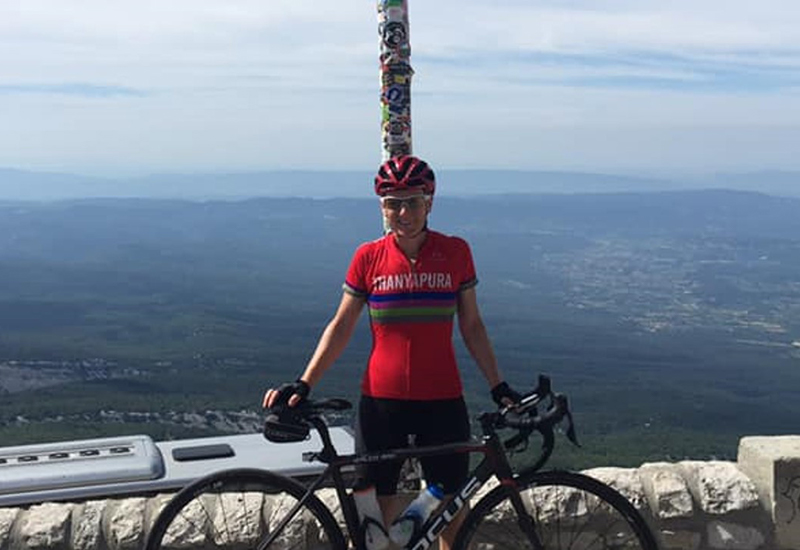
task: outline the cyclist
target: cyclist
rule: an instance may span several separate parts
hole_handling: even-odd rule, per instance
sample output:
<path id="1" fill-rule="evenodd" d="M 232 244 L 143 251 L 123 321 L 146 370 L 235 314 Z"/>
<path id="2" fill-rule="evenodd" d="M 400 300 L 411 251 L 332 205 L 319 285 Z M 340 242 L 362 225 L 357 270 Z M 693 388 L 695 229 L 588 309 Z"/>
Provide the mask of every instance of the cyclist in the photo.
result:
<path id="1" fill-rule="evenodd" d="M 374 181 L 387 233 L 383 238 L 362 244 L 355 252 L 345 278 L 343 297 L 332 320 L 328 323 L 302 376 L 297 381 L 265 392 L 264 407 L 287 401 L 291 407 L 304 399 L 347 345 L 364 305 L 369 311 L 373 345 L 362 382 L 358 416 L 357 449 L 371 452 L 407 446 L 409 436 L 414 436 L 416 445 L 423 446 L 468 440 L 469 422 L 452 341 L 453 318 L 455 314 L 464 343 L 488 382 L 493 400 L 499 404 L 515 403 L 520 397 L 501 377 L 490 340 L 480 314 L 475 291 L 477 280 L 470 249 L 466 241 L 430 230 L 427 225 L 435 191 L 435 174 L 424 160 L 405 154 L 382 163 Z M 364 483 L 375 485 L 386 525 L 400 512 L 401 501 L 394 497 L 402 463 L 379 463 L 366 467 Z M 426 482 L 440 484 L 447 494 L 452 493 L 467 479 L 468 454 L 427 457 L 421 460 Z M 454 521 L 442 535 L 442 548 L 449 548 L 458 526 Z"/>

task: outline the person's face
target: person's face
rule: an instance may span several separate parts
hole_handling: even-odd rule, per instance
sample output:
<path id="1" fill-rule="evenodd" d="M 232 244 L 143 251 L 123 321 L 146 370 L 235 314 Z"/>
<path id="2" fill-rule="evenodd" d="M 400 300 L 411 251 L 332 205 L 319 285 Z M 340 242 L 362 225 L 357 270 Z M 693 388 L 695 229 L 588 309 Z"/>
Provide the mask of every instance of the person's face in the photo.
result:
<path id="1" fill-rule="evenodd" d="M 391 231 L 399 237 L 413 237 L 419 234 L 425 227 L 428 215 L 431 209 L 432 199 L 415 190 L 395 191 L 381 198 L 381 208 Z"/>

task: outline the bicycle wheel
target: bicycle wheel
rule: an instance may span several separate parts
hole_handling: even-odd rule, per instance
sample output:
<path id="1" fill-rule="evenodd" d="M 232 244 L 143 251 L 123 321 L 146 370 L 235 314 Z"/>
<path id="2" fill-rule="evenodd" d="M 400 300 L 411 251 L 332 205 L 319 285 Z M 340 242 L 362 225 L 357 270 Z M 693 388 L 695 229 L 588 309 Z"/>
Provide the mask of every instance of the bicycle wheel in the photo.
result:
<path id="1" fill-rule="evenodd" d="M 454 547 L 460 550 L 487 550 L 514 549 L 557 550 L 634 549 L 657 550 L 657 544 L 645 521 L 629 501 L 612 488 L 590 477 L 577 473 L 554 471 L 524 475 L 519 478 L 520 495 L 527 511 L 527 517 L 518 518 L 504 487 L 497 487 L 480 500 L 469 514 L 457 536 Z M 533 540 L 523 531 L 527 526 L 536 534 Z"/>
<path id="2" fill-rule="evenodd" d="M 272 533 L 306 492 L 305 487 L 293 480 L 267 471 L 244 469 L 219 472 L 194 482 L 177 493 L 158 516 L 150 531 L 146 545 L 147 550 L 211 549 L 234 550 L 265 548 L 277 550 L 300 549 L 344 549 L 346 545 L 343 534 L 332 514 L 313 494 L 296 513 L 271 544 L 263 547 L 266 537 Z"/>

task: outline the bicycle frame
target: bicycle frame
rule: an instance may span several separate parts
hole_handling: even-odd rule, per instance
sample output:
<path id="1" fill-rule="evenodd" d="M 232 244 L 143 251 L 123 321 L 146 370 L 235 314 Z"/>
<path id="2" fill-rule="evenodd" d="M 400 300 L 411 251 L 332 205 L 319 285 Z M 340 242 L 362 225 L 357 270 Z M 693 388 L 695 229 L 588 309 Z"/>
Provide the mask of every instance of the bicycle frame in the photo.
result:
<path id="1" fill-rule="evenodd" d="M 318 417 L 313 417 L 308 420 L 317 430 L 323 442 L 322 451 L 303 453 L 303 461 L 319 461 L 327 464 L 325 470 L 307 487 L 307 491 L 282 521 L 257 548 L 264 549 L 277 537 L 310 497 L 328 481 L 332 479 L 351 540 L 358 544 L 359 520 L 354 501 L 348 493 L 342 470 L 350 466 L 358 466 L 372 463 L 453 453 L 479 453 L 484 455 L 479 464 L 472 469 L 465 483 L 454 493 L 446 497 L 438 512 L 432 515 L 405 547 L 412 550 L 425 550 L 431 545 L 446 527 L 450 525 L 472 496 L 495 474 L 502 485 L 508 489 L 511 501 L 520 518 L 528 518 L 522 500 L 516 488 L 516 481 L 499 437 L 493 430 L 487 430 L 485 426 L 482 442 L 462 442 L 415 448 L 405 448 L 361 454 L 339 455 L 333 445 L 325 421 Z M 532 523 L 526 522 L 521 526 L 531 540 L 537 540 Z M 529 471 L 536 468 L 525 468 Z"/>

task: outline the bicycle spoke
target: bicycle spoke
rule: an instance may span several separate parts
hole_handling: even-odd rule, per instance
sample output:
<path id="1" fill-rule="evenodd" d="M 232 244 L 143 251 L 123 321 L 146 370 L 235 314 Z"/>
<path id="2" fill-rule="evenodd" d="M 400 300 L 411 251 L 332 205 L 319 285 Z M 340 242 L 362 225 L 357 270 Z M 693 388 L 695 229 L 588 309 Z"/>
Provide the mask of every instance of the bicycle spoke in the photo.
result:
<path id="1" fill-rule="evenodd" d="M 300 505 L 305 489 L 300 485 L 286 478 L 266 472 L 250 470 L 234 470 L 213 475 L 200 481 L 178 494 L 160 514 L 147 543 L 147 550 L 168 549 L 172 550 L 195 549 L 236 550 L 251 550 L 255 548 L 332 550 L 345 547 L 343 536 L 333 516 L 317 498 L 310 496 Z M 271 529 L 275 537 L 271 541 L 266 535 Z"/>
<path id="2" fill-rule="evenodd" d="M 557 547 L 562 549 L 561 542 L 561 536 L 563 531 L 562 526 L 562 517 L 564 516 L 562 508 L 558 512 L 556 515 L 556 528 L 555 532 L 557 540 Z M 559 507 L 559 503 L 563 501 L 563 498 L 559 487 L 555 487 L 554 489 L 556 501 L 556 506 Z M 565 548 L 572 548 L 571 543 Z"/>
<path id="3" fill-rule="evenodd" d="M 584 493 L 587 509 L 591 508 L 589 503 L 590 499 L 596 504 L 589 514 L 589 520 L 585 524 L 586 530 L 594 534 L 593 547 L 602 548 L 622 548 L 629 547 L 636 548 L 638 544 L 635 534 L 628 525 L 624 517 L 615 511 L 612 507 L 595 496 Z M 599 519 L 593 523 L 590 518 L 602 518 L 606 523 L 602 525 Z"/>
<path id="4" fill-rule="evenodd" d="M 586 521 L 576 533 L 576 538 L 581 537 L 588 538 L 587 548 L 594 548 L 597 541 L 601 541 L 603 537 L 600 533 L 596 533 L 593 539 L 591 531 L 589 531 L 589 521 Z M 600 509 L 600 500 L 597 501 L 598 506 L 596 508 L 592 509 L 588 494 L 584 493 L 583 494 L 584 507 L 585 507 L 590 518 L 593 514 Z"/>
<path id="5" fill-rule="evenodd" d="M 478 502 L 459 535 L 458 548 L 474 550 L 528 549 L 541 550 L 612 550 L 630 549 L 653 550 L 655 546 L 645 524 L 628 501 L 609 487 L 584 476 L 559 472 L 531 476 L 527 488 L 519 493 L 538 540 L 530 540 L 523 528 L 525 518 L 517 518 L 507 494 L 501 491 L 491 493 Z"/>
<path id="6" fill-rule="evenodd" d="M 576 541 L 593 537 L 589 530 L 589 520 L 578 522 L 579 517 L 591 518 L 594 515 L 589 493 L 580 492 L 575 489 L 571 489 L 560 487 L 556 487 L 563 492 L 572 491 L 573 494 L 563 497 L 564 507 L 561 516 L 566 518 L 569 511 L 567 507 L 570 496 L 575 500 L 575 521 L 577 527 L 571 527 L 570 548 L 572 548 Z M 593 543 L 589 542 L 585 547 L 594 548 Z M 559 525 L 558 533 L 560 537 L 563 532 Z"/>
<path id="7" fill-rule="evenodd" d="M 217 515 L 221 515 L 223 519 L 222 526 L 222 530 L 218 529 L 217 524 L 216 517 L 212 518 L 210 523 L 213 534 L 212 540 L 219 546 L 223 543 L 230 545 L 231 531 L 227 519 L 227 515 L 225 511 L 225 505 L 224 496 L 221 492 L 214 495 L 217 502 L 217 510 L 219 511 Z M 224 541 L 220 535 L 224 533 L 225 534 Z"/>
<path id="8" fill-rule="evenodd" d="M 225 537 L 213 538 L 214 543 L 223 548 L 242 546 L 251 546 L 257 542 L 261 532 L 261 512 L 264 496 L 260 493 L 248 491 L 243 486 L 239 492 L 226 492 L 218 495 L 218 503 L 213 523 L 216 533 L 224 531 Z"/>
<path id="9" fill-rule="evenodd" d="M 206 539 L 205 526 L 209 524 L 210 517 L 201 500 L 198 500 L 193 502 L 182 511 L 176 522 L 171 525 L 165 536 L 167 542 L 166 546 L 170 548 L 190 548 L 202 543 Z"/>

